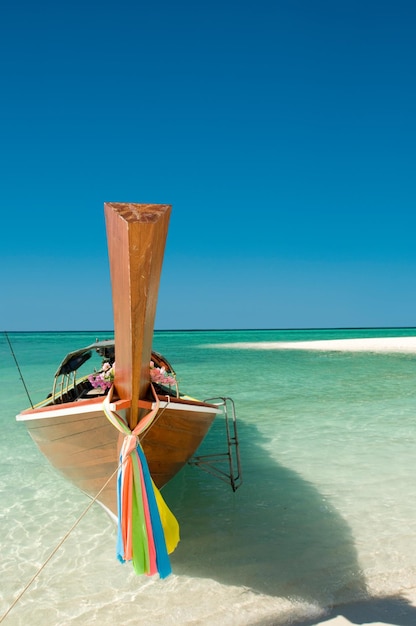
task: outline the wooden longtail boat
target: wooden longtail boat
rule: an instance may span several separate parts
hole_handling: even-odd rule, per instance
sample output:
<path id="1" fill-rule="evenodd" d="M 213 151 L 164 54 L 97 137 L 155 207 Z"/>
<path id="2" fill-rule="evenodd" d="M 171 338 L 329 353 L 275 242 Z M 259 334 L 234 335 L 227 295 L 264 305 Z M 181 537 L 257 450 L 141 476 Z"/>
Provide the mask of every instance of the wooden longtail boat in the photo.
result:
<path id="1" fill-rule="evenodd" d="M 60 472 L 83 491 L 100 503 L 113 514 L 117 514 L 116 493 L 116 472 L 119 461 L 119 450 L 122 437 L 106 415 L 104 405 L 121 416 L 131 431 L 153 411 L 155 415 L 150 424 L 139 437 L 154 483 L 160 489 L 189 461 L 204 438 L 217 414 L 222 412 L 220 404 L 195 400 L 179 392 L 172 367 L 162 356 L 151 351 L 158 290 L 171 206 L 165 205 L 106 203 L 105 210 L 114 313 L 114 340 L 101 341 L 75 351 L 66 356 L 57 370 L 51 394 L 42 402 L 18 415 L 17 420 L 24 421 L 32 437 L 42 452 Z M 100 360 L 98 369 L 90 369 L 82 374 L 93 355 Z M 106 388 L 106 377 L 114 377 L 110 392 Z"/>

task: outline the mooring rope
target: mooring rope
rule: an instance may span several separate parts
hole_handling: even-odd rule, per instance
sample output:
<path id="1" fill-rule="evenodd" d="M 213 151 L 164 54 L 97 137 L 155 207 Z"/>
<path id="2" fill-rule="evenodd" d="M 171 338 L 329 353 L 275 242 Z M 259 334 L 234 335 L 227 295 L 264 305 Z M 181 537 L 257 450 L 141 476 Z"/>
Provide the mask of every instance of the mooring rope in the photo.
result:
<path id="1" fill-rule="evenodd" d="M 111 475 L 103 486 L 71 527 L 55 547 L 51 553 L 35 573 L 23 589 L 18 595 L 0 619 L 0 624 L 6 618 L 40 574 L 56 553 L 85 516 L 109 483 L 119 470 L 120 464 Z"/>

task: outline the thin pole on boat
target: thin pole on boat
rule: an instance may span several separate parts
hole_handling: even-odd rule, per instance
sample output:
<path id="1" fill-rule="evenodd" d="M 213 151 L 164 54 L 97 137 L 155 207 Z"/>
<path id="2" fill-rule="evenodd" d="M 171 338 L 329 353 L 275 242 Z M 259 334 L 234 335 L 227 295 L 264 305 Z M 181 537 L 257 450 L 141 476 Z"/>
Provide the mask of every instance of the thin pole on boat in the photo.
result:
<path id="1" fill-rule="evenodd" d="M 10 340 L 7 332 L 5 330 L 4 333 L 8 342 L 10 349 L 12 355 L 19 373 L 20 377 L 28 398 L 32 409 L 34 408 L 31 398 L 26 385 L 21 371 L 16 357 Z"/>

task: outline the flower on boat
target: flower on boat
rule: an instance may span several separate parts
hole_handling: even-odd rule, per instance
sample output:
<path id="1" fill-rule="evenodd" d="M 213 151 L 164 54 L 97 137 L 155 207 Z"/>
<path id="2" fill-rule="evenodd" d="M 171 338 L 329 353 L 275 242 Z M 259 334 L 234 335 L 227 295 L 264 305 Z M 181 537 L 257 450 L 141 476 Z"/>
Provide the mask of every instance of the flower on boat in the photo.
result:
<path id="1" fill-rule="evenodd" d="M 104 392 L 111 387 L 113 383 L 114 379 L 114 373 L 115 363 L 112 365 L 106 361 L 102 366 L 102 369 L 99 373 L 88 376 L 88 379 L 91 384 L 93 388 L 101 388 Z"/>
<path id="2" fill-rule="evenodd" d="M 150 363 L 150 375 L 151 381 L 159 384 L 171 386 L 176 384 L 176 380 L 174 376 L 168 373 L 164 367 L 155 367 L 154 363 L 152 360 Z"/>
<path id="3" fill-rule="evenodd" d="M 114 381 L 115 367 L 115 363 L 112 365 L 107 362 L 103 363 L 101 371 L 95 374 L 91 374 L 88 379 L 93 388 L 101 388 L 103 392 L 109 389 L 112 385 Z M 151 382 L 167 386 L 176 385 L 176 380 L 174 376 L 166 371 L 165 367 L 156 367 L 153 361 L 150 361 L 150 376 Z"/>

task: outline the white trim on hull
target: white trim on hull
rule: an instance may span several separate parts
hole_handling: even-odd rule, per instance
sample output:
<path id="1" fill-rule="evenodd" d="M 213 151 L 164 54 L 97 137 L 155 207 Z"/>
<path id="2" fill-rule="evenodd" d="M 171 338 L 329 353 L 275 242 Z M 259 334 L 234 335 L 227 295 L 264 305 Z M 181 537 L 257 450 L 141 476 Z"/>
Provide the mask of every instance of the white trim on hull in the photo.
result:
<path id="1" fill-rule="evenodd" d="M 80 401 L 72 404 L 69 408 L 67 405 L 57 405 L 45 406 L 38 410 L 29 410 L 16 416 L 16 420 L 25 422 L 28 421 L 58 417 L 96 413 L 104 413 L 101 408 L 102 402 L 96 402 Z M 161 400 L 159 406 L 160 410 L 164 410 L 168 407 L 175 411 L 184 411 L 206 413 L 212 413 L 214 407 L 195 404 L 182 403 L 177 401 L 173 402 Z M 116 403 L 110 403 L 110 409 L 115 412 L 117 411 Z M 151 403 L 151 409 L 156 408 L 156 403 Z M 215 411 L 216 414 L 222 413 L 220 408 Z"/>

